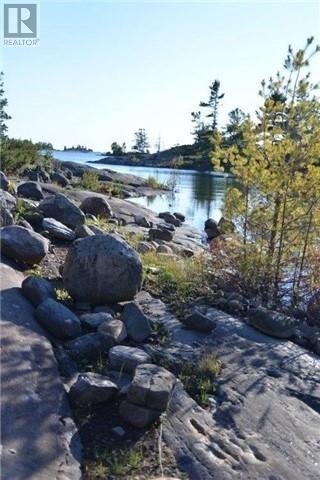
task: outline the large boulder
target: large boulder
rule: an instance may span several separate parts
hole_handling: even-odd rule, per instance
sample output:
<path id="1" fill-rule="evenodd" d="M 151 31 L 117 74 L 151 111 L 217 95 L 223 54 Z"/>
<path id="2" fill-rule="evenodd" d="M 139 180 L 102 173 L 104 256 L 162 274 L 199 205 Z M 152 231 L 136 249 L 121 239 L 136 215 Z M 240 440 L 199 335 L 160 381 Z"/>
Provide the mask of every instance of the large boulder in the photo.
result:
<path id="1" fill-rule="evenodd" d="M 69 393 L 71 400 L 74 404 L 82 406 L 85 405 L 89 405 L 103 403 L 109 400 L 118 392 L 118 386 L 105 376 L 96 373 L 88 372 L 86 373 L 80 373 L 71 387 Z"/>
<path id="2" fill-rule="evenodd" d="M 314 324 L 320 326 L 320 290 L 319 290 L 312 296 L 308 303 L 307 308 L 307 314 L 309 323 Z"/>
<path id="3" fill-rule="evenodd" d="M 36 310 L 35 315 L 40 324 L 53 335 L 58 338 L 64 339 L 67 338 L 74 338 L 81 334 L 81 329 L 80 322 L 77 316 L 65 306 L 58 302 L 50 298 L 48 298 L 39 305 Z"/>
<path id="4" fill-rule="evenodd" d="M 1 250 L 4 255 L 15 260 L 32 265 L 39 263 L 48 252 L 49 246 L 49 241 L 39 234 L 19 226 L 14 225 L 1 228 L 0 233 L 0 240 Z"/>
<path id="5" fill-rule="evenodd" d="M 115 303 L 122 301 L 131 300 L 141 288 L 142 278 L 142 265 L 138 254 L 124 241 L 111 235 L 96 235 L 76 240 L 69 250 L 63 270 L 63 279 L 65 287 L 71 296 L 75 299 L 81 301 L 86 301 L 93 305 L 102 305 L 106 303 Z"/>
<path id="6" fill-rule="evenodd" d="M 50 236 L 61 240 L 72 241 L 75 239 L 75 233 L 69 228 L 60 222 L 52 218 L 44 218 L 42 223 L 43 229 L 49 232 Z"/>
<path id="7" fill-rule="evenodd" d="M 257 308 L 253 308 L 248 310 L 247 314 L 248 320 L 248 324 L 259 330 L 264 333 L 273 337 L 284 339 L 288 339 L 294 334 L 296 327 L 297 321 L 281 313 L 275 311 L 269 310 L 263 307 L 259 307 Z"/>
<path id="8" fill-rule="evenodd" d="M 80 207 L 83 212 L 87 214 L 91 214 L 97 216 L 108 218 L 112 216 L 112 210 L 108 202 L 103 197 L 95 196 L 90 196 L 86 198 L 85 198 L 81 204 Z"/>
<path id="9" fill-rule="evenodd" d="M 47 280 L 43 278 L 35 276 L 28 276 L 22 283 L 22 292 L 25 297 L 36 307 L 44 301 L 49 298 L 54 298 L 55 293 L 52 284 Z"/>
<path id="10" fill-rule="evenodd" d="M 57 194 L 53 196 L 46 198 L 40 202 L 39 207 L 45 217 L 52 218 L 57 220 L 67 226 L 71 228 L 75 228 L 79 225 L 83 224 L 85 220 L 85 216 L 83 212 L 66 197 L 62 194 Z"/>
<path id="11" fill-rule="evenodd" d="M 7 191 L 10 183 L 8 179 L 4 173 L 5 172 L 0 171 L 0 188 Z"/>
<path id="12" fill-rule="evenodd" d="M 109 350 L 109 359 L 110 367 L 114 369 L 131 373 L 134 372 L 137 366 L 144 363 L 151 363 L 151 358 L 148 353 L 140 349 L 132 347 L 120 345 L 117 345 Z"/>
<path id="13" fill-rule="evenodd" d="M 131 302 L 126 304 L 123 310 L 121 317 L 126 327 L 127 332 L 129 337 L 136 342 L 140 343 L 146 340 L 150 336 L 151 332 L 150 322 L 146 316 L 135 302 Z"/>
<path id="14" fill-rule="evenodd" d="M 25 182 L 19 185 L 17 191 L 18 195 L 27 198 L 34 200 L 42 200 L 44 197 L 41 186 L 39 183 L 31 181 L 27 182 Z"/>

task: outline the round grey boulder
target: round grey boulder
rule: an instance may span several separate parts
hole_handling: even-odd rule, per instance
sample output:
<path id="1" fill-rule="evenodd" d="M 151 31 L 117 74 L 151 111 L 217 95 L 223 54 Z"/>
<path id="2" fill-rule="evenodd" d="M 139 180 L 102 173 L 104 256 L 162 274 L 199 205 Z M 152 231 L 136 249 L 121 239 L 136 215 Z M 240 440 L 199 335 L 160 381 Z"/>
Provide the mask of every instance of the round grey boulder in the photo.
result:
<path id="1" fill-rule="evenodd" d="M 27 198 L 34 200 L 42 200 L 44 197 L 42 190 L 41 185 L 36 182 L 30 181 L 29 182 L 25 182 L 19 185 L 17 189 L 17 191 L 18 195 Z"/>
<path id="2" fill-rule="evenodd" d="M 68 252 L 63 270 L 63 279 L 65 287 L 70 295 L 75 299 L 81 301 L 86 301 L 93 305 L 102 305 L 108 303 L 115 303 L 130 300 L 137 294 L 141 287 L 142 279 L 142 265 L 138 254 L 124 241 L 111 235 L 95 235 L 83 239 L 79 239 L 74 242 Z"/>
<path id="3" fill-rule="evenodd" d="M 82 211 L 68 199 L 65 195 L 61 194 L 57 194 L 53 196 L 46 198 L 40 202 L 39 207 L 40 211 L 43 213 L 44 217 L 53 218 L 58 221 L 71 228 L 75 228 L 79 225 L 84 225 L 85 217 Z"/>
<path id="4" fill-rule="evenodd" d="M 49 298 L 54 298 L 55 293 L 53 287 L 49 281 L 43 278 L 32 276 L 28 276 L 22 283 L 22 292 L 25 297 L 36 307 L 45 300 Z"/>
<path id="5" fill-rule="evenodd" d="M 36 310 L 35 315 L 40 324 L 54 336 L 61 339 L 77 337 L 81 332 L 80 322 L 77 316 L 65 306 L 54 300 L 49 298 L 39 305 Z"/>
<path id="6" fill-rule="evenodd" d="M 103 197 L 95 196 L 90 196 L 86 198 L 85 198 L 82 203 L 81 202 L 80 208 L 83 212 L 87 214 L 91 214 L 95 216 L 99 216 L 103 217 L 108 218 L 112 216 L 112 210 L 108 202 Z"/>
<path id="7" fill-rule="evenodd" d="M 1 228 L 0 233 L 0 238 L 1 250 L 4 255 L 15 260 L 32 265 L 34 264 L 38 264 L 48 252 L 49 246 L 49 241 L 39 234 L 20 226 L 13 225 L 11 226 Z"/>

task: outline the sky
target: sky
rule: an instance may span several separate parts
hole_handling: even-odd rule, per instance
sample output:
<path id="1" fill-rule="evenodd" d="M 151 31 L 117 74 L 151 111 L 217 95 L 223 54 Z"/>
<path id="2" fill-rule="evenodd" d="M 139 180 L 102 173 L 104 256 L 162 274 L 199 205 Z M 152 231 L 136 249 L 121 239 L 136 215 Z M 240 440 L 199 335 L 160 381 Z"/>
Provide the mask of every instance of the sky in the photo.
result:
<path id="1" fill-rule="evenodd" d="M 9 125 L 9 136 L 51 142 L 56 148 L 81 144 L 98 151 L 107 151 L 114 140 L 132 147 L 135 130 L 145 128 L 149 136 L 152 149 L 160 136 L 162 148 L 191 142 L 191 112 L 198 109 L 199 102 L 208 100 L 209 86 L 217 77 L 225 94 L 220 111 L 220 126 L 226 121 L 228 112 L 237 107 L 252 114 L 260 102 L 257 93 L 262 79 L 274 74 L 281 68 L 289 42 L 296 48 L 304 46 L 307 37 L 313 35 L 320 44 L 320 1 L 291 2 L 287 1 L 270 2 L 250 1 L 172 2 L 114 1 L 66 2 L 41 0 L 40 5 L 39 47 L 3 47 L 1 61 L 5 76 L 5 89 L 9 104 L 7 111 L 12 117 Z M 314 61 L 312 71 L 314 80 L 320 80 L 320 58 Z"/>

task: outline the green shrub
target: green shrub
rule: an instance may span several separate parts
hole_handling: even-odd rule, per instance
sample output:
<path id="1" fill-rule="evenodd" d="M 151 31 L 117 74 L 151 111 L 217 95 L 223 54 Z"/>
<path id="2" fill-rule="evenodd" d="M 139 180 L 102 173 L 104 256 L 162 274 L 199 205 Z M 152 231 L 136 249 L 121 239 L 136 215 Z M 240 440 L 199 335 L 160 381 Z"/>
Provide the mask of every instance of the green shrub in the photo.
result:
<path id="1" fill-rule="evenodd" d="M 19 169 L 40 165 L 43 161 L 43 156 L 39 154 L 36 145 L 29 140 L 12 139 L 8 138 L 1 139 L 1 169 L 7 173 L 17 173 Z"/>
<path id="2" fill-rule="evenodd" d="M 144 287 L 156 296 L 161 296 L 173 306 L 177 315 L 183 314 L 185 305 L 199 297 L 211 294 L 210 283 L 211 276 L 207 263 L 207 256 L 203 254 L 188 258 L 180 257 L 174 258 L 162 255 L 155 252 L 148 252 L 141 255 L 142 262 L 144 267 Z"/>
<path id="3" fill-rule="evenodd" d="M 100 184 L 99 180 L 98 173 L 97 173 L 93 171 L 85 171 L 82 176 L 81 180 L 80 185 L 83 189 L 92 191 L 96 192 L 100 191 Z"/>

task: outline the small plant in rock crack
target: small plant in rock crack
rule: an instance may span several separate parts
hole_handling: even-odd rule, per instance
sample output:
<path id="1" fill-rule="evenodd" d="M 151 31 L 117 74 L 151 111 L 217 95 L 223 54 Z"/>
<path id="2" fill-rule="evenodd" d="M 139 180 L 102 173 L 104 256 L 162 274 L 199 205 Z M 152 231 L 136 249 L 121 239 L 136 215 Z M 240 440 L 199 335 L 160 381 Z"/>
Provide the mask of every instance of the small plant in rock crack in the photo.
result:
<path id="1" fill-rule="evenodd" d="M 65 289 L 61 289 L 57 288 L 55 290 L 55 295 L 57 300 L 61 302 L 70 304 L 73 301 L 71 296 L 69 294 Z"/>
<path id="2" fill-rule="evenodd" d="M 25 271 L 24 272 L 25 275 L 27 276 L 42 277 L 44 275 L 44 271 L 40 266 L 36 266 L 32 268 Z"/>
<path id="3" fill-rule="evenodd" d="M 220 374 L 222 367 L 222 363 L 211 353 L 207 351 L 199 360 L 196 365 L 190 362 L 182 364 L 180 372 L 177 375 L 183 384 L 185 389 L 193 399 L 197 401 L 202 407 L 209 407 L 209 397 L 214 394 L 216 385 L 215 384 L 217 376 Z"/>

